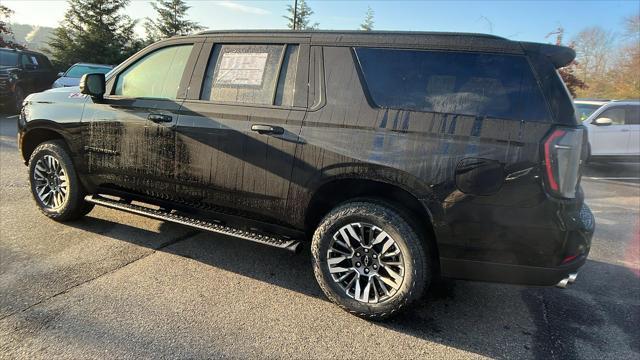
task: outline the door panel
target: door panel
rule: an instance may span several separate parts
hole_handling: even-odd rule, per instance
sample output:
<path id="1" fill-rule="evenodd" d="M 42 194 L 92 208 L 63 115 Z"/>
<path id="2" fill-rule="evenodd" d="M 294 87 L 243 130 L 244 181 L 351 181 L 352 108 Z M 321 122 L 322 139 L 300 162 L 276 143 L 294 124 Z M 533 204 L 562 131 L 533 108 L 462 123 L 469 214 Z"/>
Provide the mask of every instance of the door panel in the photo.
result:
<path id="1" fill-rule="evenodd" d="M 626 127 L 629 129 L 628 155 L 640 155 L 640 105 L 632 105 L 626 107 L 625 120 Z"/>
<path id="2" fill-rule="evenodd" d="M 32 59 L 32 55 L 28 54 L 20 54 L 20 65 L 22 68 L 22 80 L 20 84 L 25 94 L 25 95 L 31 93 L 40 91 L 39 86 L 38 74 L 36 69 L 29 67 L 36 66 Z"/>
<path id="3" fill-rule="evenodd" d="M 282 220 L 287 212 L 287 200 L 293 163 L 301 125 L 305 115 L 305 107 L 295 107 L 302 103 L 306 104 L 306 92 L 308 56 L 308 47 L 297 44 L 208 44 L 203 49 L 191 83 L 188 99 L 184 102 L 177 128 L 176 145 L 176 174 L 178 194 L 189 201 L 212 205 L 220 205 Z M 263 131 L 270 128 L 276 129 L 273 133 Z"/>
<path id="4" fill-rule="evenodd" d="M 175 128 L 178 122 L 179 110 L 183 101 L 179 95 L 183 94 L 193 69 L 193 65 L 199 54 L 200 47 L 190 43 L 180 43 L 150 50 L 135 59 L 130 60 L 116 76 L 108 81 L 107 88 L 108 94 L 101 100 L 92 99 L 88 101 L 83 115 L 85 159 L 87 170 L 94 184 L 109 187 L 114 187 L 164 198 L 171 197 L 175 192 Z"/>
<path id="5" fill-rule="evenodd" d="M 233 207 L 268 215 L 281 214 L 285 209 L 294 155 L 304 111 L 300 110 L 268 109 L 229 105 L 215 105 L 210 103 L 195 101 L 185 101 L 177 130 L 176 163 L 177 192 L 190 201 Z M 281 127 L 284 133 L 278 135 L 262 134 L 251 130 L 252 124 L 262 124 Z"/>
<path id="6" fill-rule="evenodd" d="M 625 109 L 622 107 L 610 107 L 594 118 L 610 118 L 613 124 L 606 126 L 599 126 L 592 123 L 590 126 L 590 135 L 591 151 L 592 155 L 624 155 L 628 152 L 629 134 L 629 130 L 625 124 Z"/>
<path id="7" fill-rule="evenodd" d="M 181 101 L 167 100 L 132 99 L 106 99 L 100 103 L 88 103 L 83 117 L 88 123 L 85 129 L 85 153 L 88 172 L 96 184 L 124 188 L 128 190 L 145 192 L 154 191 L 168 192 L 173 190 L 172 180 L 174 176 L 175 148 L 175 140 L 174 127 L 177 121 Z M 148 117 L 152 114 L 161 114 L 171 121 L 159 123 L 152 122 Z"/>

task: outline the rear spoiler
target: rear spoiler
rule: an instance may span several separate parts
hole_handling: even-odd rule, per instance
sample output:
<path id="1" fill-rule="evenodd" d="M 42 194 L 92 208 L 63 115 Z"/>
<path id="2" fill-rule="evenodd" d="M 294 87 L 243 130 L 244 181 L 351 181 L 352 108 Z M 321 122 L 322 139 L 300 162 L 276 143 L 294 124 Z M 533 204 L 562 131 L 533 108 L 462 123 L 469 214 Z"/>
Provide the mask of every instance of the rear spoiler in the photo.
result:
<path id="1" fill-rule="evenodd" d="M 521 45 L 526 52 L 536 52 L 541 54 L 547 57 L 553 64 L 556 68 L 560 68 L 568 65 L 575 59 L 576 55 L 575 51 L 569 47 L 556 45 L 536 43 L 526 42 L 520 42 Z"/>

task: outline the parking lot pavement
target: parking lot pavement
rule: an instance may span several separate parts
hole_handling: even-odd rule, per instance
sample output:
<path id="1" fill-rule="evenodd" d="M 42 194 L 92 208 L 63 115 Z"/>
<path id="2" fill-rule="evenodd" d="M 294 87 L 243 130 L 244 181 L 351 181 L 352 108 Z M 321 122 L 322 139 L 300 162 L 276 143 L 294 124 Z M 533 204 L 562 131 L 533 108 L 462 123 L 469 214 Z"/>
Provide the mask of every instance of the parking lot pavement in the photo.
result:
<path id="1" fill-rule="evenodd" d="M 29 193 L 26 169 L 18 156 L 15 140 L 15 118 L 0 117 L 0 358 L 110 358 L 167 357 L 194 358 L 227 357 L 269 358 L 446 358 L 627 359 L 640 357 L 640 183 L 640 165 L 626 164 L 589 166 L 582 181 L 588 201 L 597 218 L 597 227 L 590 258 L 581 271 L 577 283 L 567 289 L 526 287 L 450 280 L 437 285 L 422 303 L 389 323 L 371 323 L 349 315 L 327 301 L 314 281 L 308 250 L 295 256 L 277 249 L 194 231 L 178 226 L 97 207 L 83 220 L 63 225 L 49 220 L 37 212 Z"/>

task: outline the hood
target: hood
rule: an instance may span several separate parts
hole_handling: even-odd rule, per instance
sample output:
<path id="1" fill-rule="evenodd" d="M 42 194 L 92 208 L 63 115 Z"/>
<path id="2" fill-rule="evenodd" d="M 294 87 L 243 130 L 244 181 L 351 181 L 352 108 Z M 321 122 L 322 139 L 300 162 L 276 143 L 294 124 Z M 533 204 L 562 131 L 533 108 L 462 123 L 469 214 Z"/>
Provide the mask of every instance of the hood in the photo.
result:
<path id="1" fill-rule="evenodd" d="M 69 87 L 59 88 L 49 89 L 43 92 L 44 93 L 70 93 L 68 94 L 76 93 L 80 93 L 80 89 L 79 86 L 67 86 Z"/>
<path id="2" fill-rule="evenodd" d="M 72 87 L 63 87 L 50 89 L 42 92 L 30 94 L 25 100 L 36 103 L 46 103 L 50 104 L 59 103 L 82 103 L 86 100 L 87 96 L 80 93 L 79 87 L 76 86 Z"/>
<path id="3" fill-rule="evenodd" d="M 65 87 L 78 86 L 80 81 L 80 78 L 62 77 L 60 77 L 53 83 L 59 87 Z"/>

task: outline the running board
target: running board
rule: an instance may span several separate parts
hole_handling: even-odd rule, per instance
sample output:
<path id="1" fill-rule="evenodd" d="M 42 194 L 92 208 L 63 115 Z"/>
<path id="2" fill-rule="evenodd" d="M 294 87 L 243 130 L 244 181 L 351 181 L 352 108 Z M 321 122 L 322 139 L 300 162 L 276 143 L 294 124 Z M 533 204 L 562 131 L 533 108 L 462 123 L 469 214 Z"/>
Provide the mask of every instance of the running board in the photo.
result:
<path id="1" fill-rule="evenodd" d="M 283 238 L 269 235 L 265 235 L 250 231 L 241 230 L 218 223 L 214 221 L 207 221 L 188 217 L 169 212 L 162 209 L 156 209 L 115 200 L 97 195 L 89 195 L 85 197 L 85 201 L 98 205 L 131 213 L 155 219 L 174 223 L 198 229 L 242 239 L 259 243 L 296 252 L 300 243 L 298 240 Z"/>

